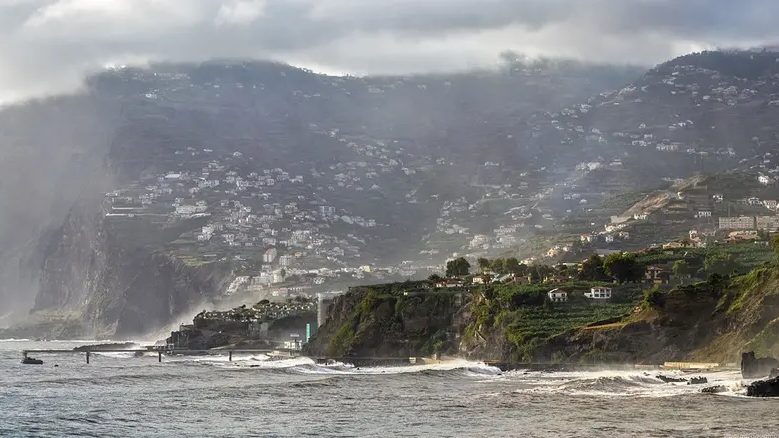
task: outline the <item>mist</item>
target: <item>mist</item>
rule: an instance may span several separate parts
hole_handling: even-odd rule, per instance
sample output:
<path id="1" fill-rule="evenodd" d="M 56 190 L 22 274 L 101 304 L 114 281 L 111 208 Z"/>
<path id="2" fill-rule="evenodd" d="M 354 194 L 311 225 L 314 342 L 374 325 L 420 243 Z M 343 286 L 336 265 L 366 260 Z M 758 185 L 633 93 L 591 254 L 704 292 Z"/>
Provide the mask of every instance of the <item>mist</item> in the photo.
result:
<path id="1" fill-rule="evenodd" d="M 351 0 L 192 0 L 184 3 L 173 0 L 115 0 L 108 2 L 88 0 L 13 0 L 0 3 L 0 103 L 70 91 L 80 88 L 84 77 L 109 65 L 137 64 L 154 61 L 203 61 L 210 58 L 271 59 L 330 73 L 381 74 L 441 73 L 497 66 L 501 52 L 511 49 L 534 56 L 552 56 L 600 62 L 651 65 L 681 54 L 715 47 L 748 47 L 773 43 L 779 34 L 771 19 L 779 10 L 778 4 L 767 0 L 750 0 L 736 4 L 714 0 L 675 1 L 667 0 L 640 1 L 600 0 L 585 3 L 574 0 L 461 0 L 446 3 L 439 0 L 358 2 Z"/>

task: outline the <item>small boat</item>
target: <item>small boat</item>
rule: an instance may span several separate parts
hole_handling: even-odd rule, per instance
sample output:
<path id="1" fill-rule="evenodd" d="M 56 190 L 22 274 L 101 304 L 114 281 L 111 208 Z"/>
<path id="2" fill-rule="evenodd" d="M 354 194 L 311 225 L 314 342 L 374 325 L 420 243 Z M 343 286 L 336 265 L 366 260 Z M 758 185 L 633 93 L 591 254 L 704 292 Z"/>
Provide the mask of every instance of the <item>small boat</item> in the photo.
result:
<path id="1" fill-rule="evenodd" d="M 32 357 L 24 357 L 21 362 L 23 364 L 43 364 L 43 361 L 39 359 L 36 359 Z"/>

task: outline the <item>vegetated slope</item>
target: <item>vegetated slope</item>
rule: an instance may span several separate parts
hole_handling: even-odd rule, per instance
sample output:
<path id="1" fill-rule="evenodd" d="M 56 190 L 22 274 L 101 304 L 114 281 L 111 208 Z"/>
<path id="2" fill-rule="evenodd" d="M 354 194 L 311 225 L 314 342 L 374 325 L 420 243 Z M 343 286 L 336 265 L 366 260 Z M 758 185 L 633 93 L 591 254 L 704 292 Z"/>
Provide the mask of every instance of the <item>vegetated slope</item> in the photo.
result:
<path id="1" fill-rule="evenodd" d="M 474 289 L 474 299 L 469 308 L 470 316 L 460 344 L 461 353 L 475 359 L 515 362 L 528 362 L 533 359 L 535 350 L 549 338 L 572 329 L 605 320 L 618 319 L 629 312 L 640 299 L 641 294 L 638 286 L 627 286 L 615 289 L 613 299 L 606 302 L 597 302 L 585 297 L 584 292 L 589 291 L 591 287 L 604 285 L 600 283 L 571 282 L 552 286 L 543 284 L 522 286 L 514 285 L 496 285 Z M 546 293 L 555 286 L 568 292 L 568 302 L 550 303 Z"/>
<path id="2" fill-rule="evenodd" d="M 392 284 L 351 288 L 346 294 L 337 297 L 329 309 L 327 319 L 303 349 L 306 355 L 328 357 L 399 357 L 425 356 L 435 353 L 455 353 L 459 324 L 458 315 L 468 297 L 462 290 L 450 291 L 431 290 L 426 282 L 407 282 Z"/>
<path id="3" fill-rule="evenodd" d="M 708 199 L 715 194 L 721 195 L 725 199 L 730 202 L 755 196 L 761 199 L 770 199 L 776 189 L 760 184 L 757 179 L 757 173 L 739 172 L 731 173 L 709 174 L 698 174 L 675 183 L 666 189 L 658 190 L 649 193 L 622 213 L 622 216 L 630 216 L 644 214 L 650 215 L 656 213 L 669 206 L 670 203 L 685 198 L 689 195 L 697 196 L 702 193 L 704 198 Z M 709 208 L 709 202 L 700 206 L 703 210 Z"/>
<path id="4" fill-rule="evenodd" d="M 534 351 L 534 357 L 538 360 L 558 359 L 606 362 L 655 363 L 666 361 L 698 361 L 728 363 L 738 362 L 741 352 L 755 350 L 759 356 L 779 355 L 779 341 L 777 325 L 779 314 L 779 272 L 774 266 L 757 268 L 744 275 L 730 279 L 716 278 L 692 285 L 680 286 L 667 293 L 655 292 L 648 294 L 642 305 L 636 308 L 631 315 L 618 320 L 576 329 L 549 339 Z"/>

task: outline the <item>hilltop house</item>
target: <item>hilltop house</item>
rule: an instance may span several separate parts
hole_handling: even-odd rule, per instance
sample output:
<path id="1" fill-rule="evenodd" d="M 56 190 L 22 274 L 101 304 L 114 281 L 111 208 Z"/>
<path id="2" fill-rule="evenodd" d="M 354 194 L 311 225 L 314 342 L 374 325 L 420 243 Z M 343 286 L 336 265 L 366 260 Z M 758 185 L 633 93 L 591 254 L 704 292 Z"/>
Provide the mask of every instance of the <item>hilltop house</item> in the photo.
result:
<path id="1" fill-rule="evenodd" d="M 566 302 L 568 299 L 568 292 L 559 288 L 555 288 L 555 289 L 548 291 L 547 295 L 552 302 Z"/>
<path id="2" fill-rule="evenodd" d="M 462 287 L 465 283 L 460 280 L 447 280 L 436 283 L 436 288 L 447 288 Z"/>
<path id="3" fill-rule="evenodd" d="M 645 280 L 652 283 L 659 284 L 667 284 L 670 280 L 670 272 L 666 268 L 659 266 L 647 266 L 645 274 Z"/>
<path id="4" fill-rule="evenodd" d="M 610 299 L 612 296 L 612 289 L 608 287 L 592 287 L 589 292 L 585 292 L 584 296 L 591 299 L 600 300 Z"/>

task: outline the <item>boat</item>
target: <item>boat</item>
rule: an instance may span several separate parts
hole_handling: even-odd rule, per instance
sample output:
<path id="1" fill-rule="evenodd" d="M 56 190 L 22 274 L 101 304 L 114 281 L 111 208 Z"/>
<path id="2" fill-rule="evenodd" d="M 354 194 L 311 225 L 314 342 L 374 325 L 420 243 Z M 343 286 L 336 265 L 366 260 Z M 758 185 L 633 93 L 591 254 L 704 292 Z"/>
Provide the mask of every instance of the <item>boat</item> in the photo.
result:
<path id="1" fill-rule="evenodd" d="M 24 357 L 21 362 L 23 364 L 43 364 L 43 361 L 39 359 L 36 359 L 32 357 Z"/>

